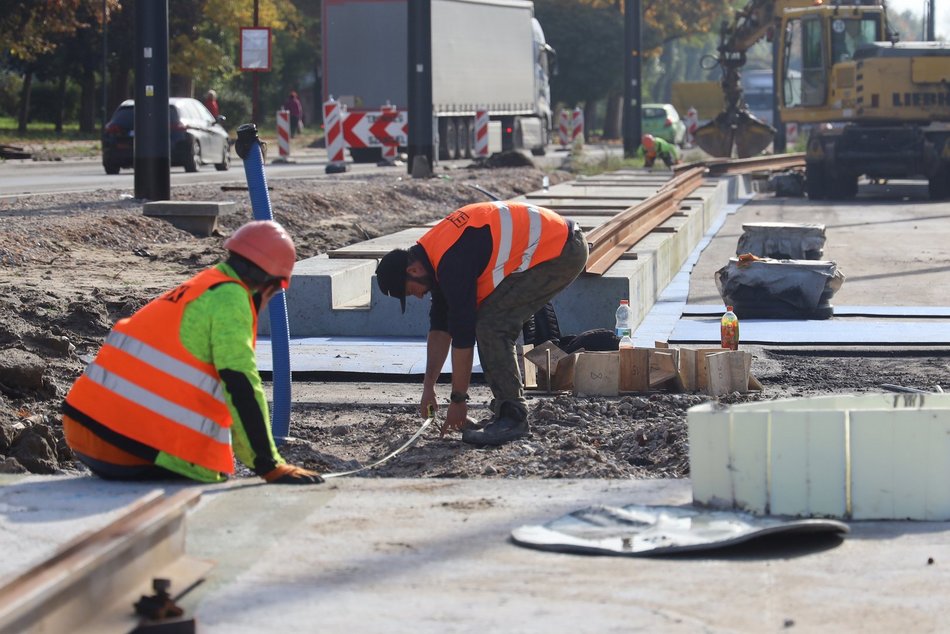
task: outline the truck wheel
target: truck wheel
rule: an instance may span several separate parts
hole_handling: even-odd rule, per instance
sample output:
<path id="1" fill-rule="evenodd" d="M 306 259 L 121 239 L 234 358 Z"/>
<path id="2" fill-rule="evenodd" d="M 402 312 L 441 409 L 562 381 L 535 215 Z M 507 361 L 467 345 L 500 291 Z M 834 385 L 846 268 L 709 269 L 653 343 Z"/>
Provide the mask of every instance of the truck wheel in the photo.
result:
<path id="1" fill-rule="evenodd" d="M 382 156 L 380 148 L 376 147 L 368 147 L 366 148 L 350 148 L 350 154 L 354 163 L 376 163 L 381 160 Z"/>
<path id="2" fill-rule="evenodd" d="M 929 198 L 932 200 L 943 200 L 950 197 L 950 166 L 945 166 L 940 169 L 934 175 L 929 178 L 928 185 Z"/>
<path id="3" fill-rule="evenodd" d="M 456 123 L 454 119 L 448 118 L 446 121 L 446 155 L 448 160 L 455 160 L 458 155 L 458 140 Z"/>
<path id="4" fill-rule="evenodd" d="M 858 175 L 840 174 L 830 182 L 829 193 L 831 198 L 837 200 L 843 200 L 852 199 L 856 196 L 858 188 Z"/>
<path id="5" fill-rule="evenodd" d="M 806 163 L 806 178 L 805 182 L 806 188 L 806 193 L 809 199 L 814 200 L 820 200 L 826 198 L 826 193 L 825 174 L 821 163 Z"/>
<path id="6" fill-rule="evenodd" d="M 539 147 L 536 147 L 531 150 L 532 155 L 537 156 L 544 156 L 546 153 L 546 148 L 549 142 L 548 130 L 546 121 L 542 119 L 541 130 L 541 142 Z"/>
<path id="7" fill-rule="evenodd" d="M 457 128 L 457 136 L 458 158 L 465 158 L 467 159 L 472 157 L 472 122 L 467 118 L 459 118 L 456 124 Z"/>

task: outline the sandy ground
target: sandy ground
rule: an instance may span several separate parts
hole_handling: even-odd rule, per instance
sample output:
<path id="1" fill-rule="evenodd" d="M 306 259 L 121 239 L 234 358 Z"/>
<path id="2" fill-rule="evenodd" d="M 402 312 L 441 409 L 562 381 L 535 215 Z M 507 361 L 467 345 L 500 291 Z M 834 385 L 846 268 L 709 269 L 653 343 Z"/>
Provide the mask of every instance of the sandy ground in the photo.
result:
<path id="1" fill-rule="evenodd" d="M 236 209 L 219 219 L 220 235 L 200 238 L 141 214 L 141 201 L 123 199 L 117 191 L 0 200 L 0 472 L 82 473 L 62 439 L 59 410 L 64 395 L 116 320 L 129 315 L 162 291 L 219 260 L 224 237 L 252 216 L 249 201 L 211 186 L 175 187 L 174 199 L 237 200 Z M 682 477 L 688 475 L 686 410 L 709 396 L 659 393 L 613 399 L 578 399 L 567 396 L 535 397 L 530 400 L 532 431 L 526 438 L 497 449 L 477 449 L 431 432 L 400 458 L 373 472 L 381 477 L 464 478 L 627 478 Z M 553 184 L 573 178 L 568 172 L 524 168 L 458 169 L 448 177 L 414 181 L 389 174 L 356 179 L 344 175 L 330 183 L 307 180 L 284 181 L 270 194 L 275 218 L 293 233 L 301 258 L 437 219 L 456 208 L 480 198 L 468 185 L 475 182 L 505 197 L 536 190 L 544 173 Z M 294 385 L 295 394 L 310 394 L 292 405 L 292 438 L 280 449 L 287 459 L 324 472 L 357 467 L 403 443 L 418 427 L 418 383 L 328 383 Z M 842 353 L 804 354 L 800 351 L 754 349 L 753 372 L 765 387 L 761 393 L 727 395 L 718 400 L 732 402 L 834 392 L 863 392 L 887 383 L 925 388 L 950 384 L 947 359 L 930 355 Z M 488 393 L 485 386 L 473 386 L 474 417 L 484 416 Z"/>

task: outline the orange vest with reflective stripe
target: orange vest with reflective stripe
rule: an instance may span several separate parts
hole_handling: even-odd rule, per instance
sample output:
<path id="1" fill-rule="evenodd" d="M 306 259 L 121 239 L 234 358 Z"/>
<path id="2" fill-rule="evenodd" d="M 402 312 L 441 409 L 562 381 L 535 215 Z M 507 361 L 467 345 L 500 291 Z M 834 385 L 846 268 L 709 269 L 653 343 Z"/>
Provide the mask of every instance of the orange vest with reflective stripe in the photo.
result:
<path id="1" fill-rule="evenodd" d="M 477 302 L 479 306 L 507 275 L 524 271 L 536 265 L 559 256 L 567 241 L 568 225 L 566 220 L 553 211 L 540 207 L 511 202 L 494 202 L 468 205 L 452 213 L 423 235 L 418 241 L 428 256 L 437 276 L 439 263 L 446 251 L 455 244 L 464 230 L 470 227 L 490 226 L 493 242 L 493 249 L 488 265 L 477 280 Z"/>
<path id="2" fill-rule="evenodd" d="M 155 299 L 131 316 L 116 323 L 93 362 L 88 366 L 67 395 L 66 402 L 111 430 L 158 450 L 209 469 L 233 474 L 234 466 L 230 440 L 231 415 L 227 406 L 219 374 L 213 365 L 199 360 L 184 347 L 178 336 L 185 306 L 213 286 L 222 283 L 238 283 L 247 290 L 256 333 L 257 317 L 250 290 L 242 283 L 212 267 L 200 273 L 187 282 Z"/>

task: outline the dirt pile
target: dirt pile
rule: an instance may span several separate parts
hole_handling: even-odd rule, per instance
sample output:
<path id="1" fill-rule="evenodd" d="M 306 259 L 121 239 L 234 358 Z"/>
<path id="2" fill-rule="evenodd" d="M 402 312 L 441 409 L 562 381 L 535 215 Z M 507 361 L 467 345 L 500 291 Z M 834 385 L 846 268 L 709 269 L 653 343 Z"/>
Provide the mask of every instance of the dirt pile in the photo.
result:
<path id="1" fill-rule="evenodd" d="M 64 395 L 116 320 L 129 315 L 160 292 L 219 260 L 224 237 L 252 217 L 248 195 L 211 185 L 174 188 L 175 200 L 234 200 L 235 209 L 219 219 L 220 235 L 200 238 L 142 214 L 142 204 L 116 191 L 0 199 L 0 427 L 0 472 L 62 473 L 81 470 L 62 440 L 59 410 Z M 533 396 L 530 402 L 532 430 L 527 438 L 497 449 L 475 449 L 431 431 L 403 456 L 372 473 L 384 477 L 679 477 L 689 473 L 685 410 L 709 398 L 701 395 L 657 394 L 606 399 Z M 459 169 L 420 182 L 396 173 L 271 181 L 274 217 L 294 234 L 300 259 L 440 218 L 457 207 L 485 198 L 470 186 L 476 184 L 505 197 L 538 190 L 545 174 L 553 184 L 573 178 L 566 171 L 544 172 L 532 167 Z M 281 450 L 289 460 L 332 472 L 359 466 L 403 443 L 418 427 L 417 402 L 420 386 L 412 383 L 397 386 L 388 406 L 295 403 L 292 412 L 292 438 Z M 830 392 L 875 390 L 882 382 L 929 388 L 950 383 L 946 361 L 939 358 L 805 357 L 757 350 L 753 371 L 765 386 L 764 393 L 721 397 L 724 402 Z M 353 384 L 331 385 L 342 394 L 353 393 Z"/>

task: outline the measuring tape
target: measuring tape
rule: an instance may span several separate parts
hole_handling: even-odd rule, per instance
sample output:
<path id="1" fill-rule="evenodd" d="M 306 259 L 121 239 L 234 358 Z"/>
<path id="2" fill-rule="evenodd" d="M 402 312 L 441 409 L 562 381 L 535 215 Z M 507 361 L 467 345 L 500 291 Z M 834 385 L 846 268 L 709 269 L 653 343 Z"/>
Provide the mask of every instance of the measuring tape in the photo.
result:
<path id="1" fill-rule="evenodd" d="M 436 419 L 434 408 L 430 406 L 428 409 L 429 416 L 423 423 L 413 436 L 408 439 L 404 444 L 381 459 L 359 468 L 347 471 L 321 474 L 324 479 L 334 478 L 348 476 L 376 467 L 386 462 L 400 453 L 413 444 L 422 434 Z"/>

